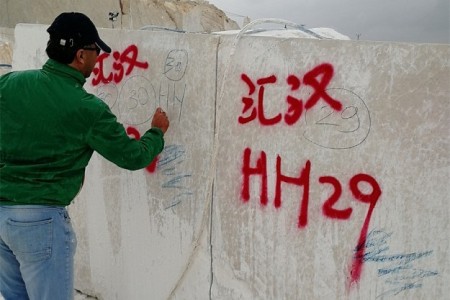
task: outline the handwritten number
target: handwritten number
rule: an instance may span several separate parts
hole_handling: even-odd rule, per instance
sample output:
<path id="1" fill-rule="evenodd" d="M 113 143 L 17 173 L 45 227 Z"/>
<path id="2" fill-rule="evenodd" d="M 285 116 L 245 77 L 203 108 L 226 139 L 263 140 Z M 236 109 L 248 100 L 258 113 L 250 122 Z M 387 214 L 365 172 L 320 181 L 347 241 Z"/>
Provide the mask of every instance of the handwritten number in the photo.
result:
<path id="1" fill-rule="evenodd" d="M 349 187 L 355 199 L 361 202 L 369 204 L 369 208 L 363 225 L 360 234 L 356 248 L 356 253 L 354 257 L 350 272 L 351 274 L 351 279 L 350 283 L 358 282 L 361 276 L 363 261 L 365 250 L 366 241 L 369 225 L 372 214 L 377 202 L 382 194 L 381 189 L 379 185 L 375 179 L 371 176 L 367 174 L 357 174 L 350 179 L 349 183 Z M 371 186 L 372 190 L 370 193 L 365 193 L 360 189 L 359 184 L 365 182 Z"/>
<path id="2" fill-rule="evenodd" d="M 358 200 L 362 202 L 370 204 L 371 206 L 375 206 L 381 194 L 381 189 L 379 185 L 375 179 L 371 176 L 367 174 L 358 174 L 351 178 L 349 183 L 350 189 L 354 197 Z M 360 190 L 359 185 L 362 182 L 366 182 L 372 187 L 372 191 L 369 195 L 364 193 Z"/>
<path id="3" fill-rule="evenodd" d="M 322 208 L 323 214 L 329 218 L 345 220 L 350 218 L 352 212 L 352 208 L 348 208 L 343 210 L 335 209 L 334 206 L 338 201 L 342 193 L 342 187 L 339 181 L 335 177 L 329 176 L 324 176 L 319 178 L 319 182 L 323 184 L 327 183 L 332 185 L 334 189 L 333 193 L 329 198 L 324 204 Z"/>
<path id="4" fill-rule="evenodd" d="M 339 125 L 335 123 L 323 122 L 322 121 L 326 119 L 332 115 L 333 115 L 334 112 L 332 111 L 324 117 L 317 121 L 315 124 L 320 125 L 326 125 L 339 126 Z M 323 106 L 322 109 L 329 110 L 329 108 L 325 106 Z"/>

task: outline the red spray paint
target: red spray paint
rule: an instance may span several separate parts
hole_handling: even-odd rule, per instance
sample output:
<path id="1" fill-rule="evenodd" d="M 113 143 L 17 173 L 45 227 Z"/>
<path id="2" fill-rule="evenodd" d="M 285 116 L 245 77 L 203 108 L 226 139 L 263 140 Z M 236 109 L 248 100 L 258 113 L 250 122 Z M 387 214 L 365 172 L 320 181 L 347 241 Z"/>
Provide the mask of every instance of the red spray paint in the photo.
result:
<path id="1" fill-rule="evenodd" d="M 369 208 L 363 225 L 360 232 L 357 245 L 350 272 L 350 282 L 351 284 L 359 281 L 361 276 L 366 238 L 371 217 L 376 204 L 381 195 L 381 189 L 375 178 L 367 174 L 356 174 L 349 180 L 349 188 L 354 198 L 360 202 L 369 204 Z M 305 229 L 308 224 L 308 214 L 311 166 L 311 162 L 307 160 L 304 167 L 300 170 L 298 178 L 285 175 L 281 172 L 281 157 L 277 155 L 275 168 L 276 172 L 274 207 L 280 209 L 283 203 L 282 194 L 282 183 L 298 186 L 303 188 L 303 192 L 299 201 L 300 206 L 297 224 L 298 229 Z M 245 203 L 249 202 L 250 198 L 250 177 L 256 176 L 261 178 L 260 201 L 263 206 L 267 206 L 268 202 L 268 198 L 267 191 L 268 187 L 267 176 L 267 154 L 262 150 L 256 161 L 256 166 L 251 168 L 250 164 L 252 151 L 250 148 L 245 148 L 243 155 L 241 200 Z M 336 177 L 330 176 L 320 176 L 318 180 L 319 184 L 327 184 L 333 186 L 333 191 L 331 195 L 322 205 L 322 210 L 324 217 L 339 220 L 349 220 L 352 214 L 353 208 L 338 209 L 334 207 L 342 196 L 342 186 L 340 182 Z M 358 185 L 363 182 L 367 184 L 373 189 L 370 193 L 364 193 Z"/>
<path id="2" fill-rule="evenodd" d="M 265 90 L 278 81 L 276 75 L 271 75 L 266 77 L 262 77 L 256 80 L 256 84 L 247 74 L 241 74 L 241 80 L 248 86 L 248 95 L 241 98 L 243 106 L 241 114 L 238 118 L 239 124 L 247 124 L 257 119 L 261 125 L 270 126 L 280 123 L 283 119 L 286 124 L 291 126 L 299 121 L 304 111 L 310 109 L 316 105 L 321 98 L 322 100 L 333 109 L 338 111 L 342 110 L 342 105 L 340 101 L 331 97 L 326 91 L 327 88 L 334 75 L 334 69 L 332 65 L 328 63 L 324 63 L 315 67 L 304 75 L 302 80 L 297 76 L 292 74 L 287 77 L 286 82 L 290 87 L 290 91 L 296 91 L 301 89 L 303 79 L 303 85 L 312 87 L 314 91 L 310 97 L 303 104 L 303 100 L 290 95 L 286 97 L 287 108 L 281 112 L 272 116 L 267 116 L 264 109 L 264 100 Z M 256 93 L 257 99 L 253 99 Z"/>
<path id="3" fill-rule="evenodd" d="M 128 127 L 127 127 L 126 131 L 128 135 L 138 140 L 142 137 L 141 136 L 139 132 L 136 128 L 130 126 Z M 145 168 L 147 172 L 152 173 L 156 172 L 156 168 L 158 160 L 158 156 L 156 157 L 155 157 L 153 161 Z"/>
<path id="4" fill-rule="evenodd" d="M 138 47 L 135 45 L 130 45 L 121 53 L 115 50 L 112 55 L 114 62 L 112 63 L 112 67 L 113 71 L 106 76 L 104 69 L 105 64 L 105 60 L 110 57 L 110 53 L 103 53 L 98 56 L 97 60 L 96 65 L 93 70 L 95 76 L 92 80 L 92 85 L 95 86 L 101 83 L 107 84 L 111 82 L 120 83 L 124 77 L 130 75 L 132 71 L 136 68 L 147 69 L 149 66 L 148 62 L 142 61 L 138 61 Z"/>

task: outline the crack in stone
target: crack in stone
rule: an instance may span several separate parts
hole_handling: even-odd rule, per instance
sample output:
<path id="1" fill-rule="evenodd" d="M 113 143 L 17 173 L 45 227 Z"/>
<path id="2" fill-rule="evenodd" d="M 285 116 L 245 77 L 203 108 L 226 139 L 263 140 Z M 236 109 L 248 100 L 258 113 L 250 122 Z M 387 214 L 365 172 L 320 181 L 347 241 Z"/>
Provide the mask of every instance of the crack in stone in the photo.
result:
<path id="1" fill-rule="evenodd" d="M 98 300 L 98 298 L 94 296 L 84 293 L 82 291 L 75 289 L 75 296 L 74 300 L 85 300 L 96 299 Z"/>

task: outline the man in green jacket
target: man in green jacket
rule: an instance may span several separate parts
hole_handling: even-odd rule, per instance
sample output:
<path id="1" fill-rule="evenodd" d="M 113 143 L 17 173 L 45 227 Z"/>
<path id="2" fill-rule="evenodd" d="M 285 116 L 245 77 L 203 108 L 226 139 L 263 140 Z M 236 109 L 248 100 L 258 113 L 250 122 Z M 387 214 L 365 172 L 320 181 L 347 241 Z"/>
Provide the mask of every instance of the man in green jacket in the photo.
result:
<path id="1" fill-rule="evenodd" d="M 46 51 L 49 57 L 42 69 L 8 73 L 0 78 L 0 292 L 5 299 L 54 299 L 61 300 L 73 298 L 73 257 L 76 246 L 76 239 L 66 209 L 82 187 L 86 167 L 94 150 L 121 168 L 132 170 L 144 168 L 161 152 L 164 146 L 163 136 L 170 125 L 165 112 L 158 108 L 154 114 L 150 129 L 138 140 L 128 137 L 126 131 L 103 101 L 84 90 L 83 85 L 91 73 L 101 50 L 110 53 L 111 49 L 100 38 L 94 25 L 88 17 L 80 13 L 61 13 L 47 30 L 50 35 Z"/>

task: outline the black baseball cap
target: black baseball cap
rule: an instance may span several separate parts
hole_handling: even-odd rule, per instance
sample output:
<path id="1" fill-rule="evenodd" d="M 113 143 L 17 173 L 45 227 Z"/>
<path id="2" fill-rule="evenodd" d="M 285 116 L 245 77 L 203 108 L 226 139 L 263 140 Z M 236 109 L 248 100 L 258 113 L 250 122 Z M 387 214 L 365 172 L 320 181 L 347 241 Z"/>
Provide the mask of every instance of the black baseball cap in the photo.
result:
<path id="1" fill-rule="evenodd" d="M 60 46 L 67 47 L 82 47 L 94 43 L 106 53 L 110 53 L 111 49 L 107 44 L 100 39 L 97 29 L 91 20 L 84 14 L 76 12 L 63 12 L 53 22 L 47 30 L 50 35 L 50 40 L 56 40 Z"/>

